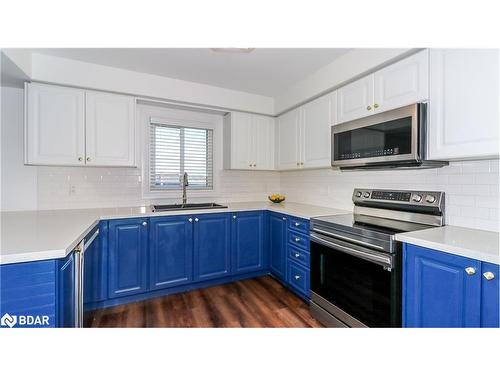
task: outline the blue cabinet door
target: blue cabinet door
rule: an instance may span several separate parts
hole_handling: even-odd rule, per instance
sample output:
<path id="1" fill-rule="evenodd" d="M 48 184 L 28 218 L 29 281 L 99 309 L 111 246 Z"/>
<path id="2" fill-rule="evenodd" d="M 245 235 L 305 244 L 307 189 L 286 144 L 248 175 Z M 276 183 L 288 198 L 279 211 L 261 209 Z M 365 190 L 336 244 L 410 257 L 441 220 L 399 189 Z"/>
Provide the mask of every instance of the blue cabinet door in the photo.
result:
<path id="1" fill-rule="evenodd" d="M 194 278 L 198 281 L 222 277 L 230 275 L 231 264 L 230 259 L 230 214 L 207 214 L 205 215 L 196 215 L 194 218 Z"/>
<path id="2" fill-rule="evenodd" d="M 499 287 L 500 267 L 499 265 L 483 262 L 482 267 L 481 310 L 481 327 L 499 327 L 499 296 L 500 292 Z"/>
<path id="3" fill-rule="evenodd" d="M 154 218 L 150 219 L 150 235 L 149 286 L 151 290 L 158 289 L 188 283 L 192 281 L 193 277 L 192 265 L 193 255 L 193 223 L 189 221 L 190 217 L 186 216 L 171 216 L 173 217 Z"/>
<path id="4" fill-rule="evenodd" d="M 59 261 L 58 279 L 57 283 L 58 287 L 57 300 L 57 326 L 66 328 L 75 327 L 76 323 L 75 315 L 76 293 L 75 266 L 76 268 L 74 253 L 70 253 L 65 259 Z"/>
<path id="5" fill-rule="evenodd" d="M 240 274 L 264 269 L 265 265 L 264 253 L 265 243 L 264 213 L 260 211 L 254 212 L 246 212 L 234 213 L 232 216 L 231 235 L 232 261 L 232 274 Z"/>
<path id="6" fill-rule="evenodd" d="M 147 219 L 135 218 L 133 219 L 113 220 L 109 221 L 108 248 L 109 255 L 108 260 L 108 297 L 112 298 L 140 293 L 147 291 L 148 242 L 148 223 Z"/>
<path id="7" fill-rule="evenodd" d="M 1 328 L 8 327 L 56 327 L 58 323 L 57 319 L 58 315 L 57 308 L 58 285 L 57 280 L 59 268 L 59 261 L 51 260 L 1 265 L 0 266 L 0 317 L 2 317 Z M 25 315 L 43 317 L 42 324 L 28 325 L 23 325 L 20 316 L 27 316 Z M 10 320 L 5 314 L 10 314 Z"/>
<path id="8" fill-rule="evenodd" d="M 286 282 L 286 274 L 285 270 L 286 264 L 286 237 L 287 219 L 285 215 L 269 214 L 269 240 L 270 262 L 270 268 L 273 275 Z"/>
<path id="9" fill-rule="evenodd" d="M 412 245 L 405 244 L 404 265 L 404 325 L 408 327 L 480 327 L 481 280 L 481 262 L 479 261 Z"/>

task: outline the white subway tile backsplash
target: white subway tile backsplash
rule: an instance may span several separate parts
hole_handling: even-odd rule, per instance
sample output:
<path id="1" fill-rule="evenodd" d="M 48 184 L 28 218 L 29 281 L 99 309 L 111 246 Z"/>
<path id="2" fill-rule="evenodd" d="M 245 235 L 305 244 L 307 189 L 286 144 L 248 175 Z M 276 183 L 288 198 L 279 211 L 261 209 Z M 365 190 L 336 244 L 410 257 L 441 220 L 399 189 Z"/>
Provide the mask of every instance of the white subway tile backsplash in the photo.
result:
<path id="1" fill-rule="evenodd" d="M 498 231 L 499 220 L 498 215 L 499 203 L 498 160 L 481 161 L 453 162 L 442 168 L 405 171 L 369 171 L 341 172 L 337 170 L 328 169 L 312 171 L 288 172 L 282 172 L 280 178 L 281 192 L 287 196 L 287 200 L 347 209 L 352 209 L 351 195 L 355 187 L 417 190 L 415 189 L 444 191 L 446 195 L 446 223 L 453 225 L 471 227 L 479 229 Z M 328 189 L 326 193 L 310 186 L 328 184 Z"/>
<path id="2" fill-rule="evenodd" d="M 152 200 L 142 199 L 142 176 L 140 168 L 96 168 L 38 167 L 38 209 L 53 209 L 125 206 L 150 204 Z M 221 171 L 218 191 L 220 196 L 214 197 L 213 200 L 232 201 L 246 201 L 265 200 L 268 194 L 280 192 L 279 172 L 239 171 Z M 179 193 L 179 199 L 160 199 L 166 202 L 176 202 L 181 198 Z M 328 190 L 325 185 L 324 190 Z"/>
<path id="3" fill-rule="evenodd" d="M 445 191 L 446 197 L 447 223 L 487 230 L 498 230 L 499 217 L 499 203 L 498 160 L 455 162 L 445 167 L 437 169 L 386 171 L 365 171 L 343 172 L 332 169 L 325 169 L 283 172 L 237 171 L 220 170 L 218 196 L 212 199 L 222 201 L 264 201 L 269 194 L 281 192 L 287 196 L 287 201 L 299 202 L 352 210 L 352 192 L 355 187 L 394 189 L 413 189 Z M 142 199 L 142 177 L 140 168 L 102 168 L 38 167 L 38 209 L 50 209 L 124 206 L 150 204 L 151 200 Z M 175 202 L 179 199 L 164 199 L 165 202 Z"/>

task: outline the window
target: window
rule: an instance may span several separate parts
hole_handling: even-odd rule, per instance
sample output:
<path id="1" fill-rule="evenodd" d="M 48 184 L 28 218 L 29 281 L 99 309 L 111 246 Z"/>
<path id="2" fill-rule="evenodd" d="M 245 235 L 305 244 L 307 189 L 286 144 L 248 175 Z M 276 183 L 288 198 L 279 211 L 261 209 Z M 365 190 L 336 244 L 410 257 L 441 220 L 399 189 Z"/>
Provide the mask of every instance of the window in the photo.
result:
<path id="1" fill-rule="evenodd" d="M 178 190 L 182 188 L 182 177 L 185 171 L 188 175 L 189 183 L 188 190 L 213 190 L 213 129 L 187 127 L 157 123 L 151 120 L 150 127 L 150 191 Z"/>

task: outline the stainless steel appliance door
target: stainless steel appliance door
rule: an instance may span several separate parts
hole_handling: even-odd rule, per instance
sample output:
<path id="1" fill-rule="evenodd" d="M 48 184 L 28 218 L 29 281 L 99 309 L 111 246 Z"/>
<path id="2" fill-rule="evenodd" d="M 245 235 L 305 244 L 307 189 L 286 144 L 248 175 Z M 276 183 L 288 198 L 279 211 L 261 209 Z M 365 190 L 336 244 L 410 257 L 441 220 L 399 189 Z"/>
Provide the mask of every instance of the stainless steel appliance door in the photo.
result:
<path id="1" fill-rule="evenodd" d="M 330 312 L 349 326 L 344 316 L 335 313 L 336 308 L 349 316 L 369 327 L 396 327 L 401 325 L 401 293 L 400 264 L 397 256 L 375 252 L 371 250 L 362 251 L 358 246 L 336 240 L 331 241 L 323 239 L 319 240 L 317 235 L 311 232 L 311 291 L 329 303 L 334 305 Z"/>
<path id="2" fill-rule="evenodd" d="M 364 166 L 376 163 L 383 163 L 409 161 L 420 161 L 419 148 L 419 104 L 412 105 L 341 124 L 332 126 L 332 166 L 345 167 Z"/>

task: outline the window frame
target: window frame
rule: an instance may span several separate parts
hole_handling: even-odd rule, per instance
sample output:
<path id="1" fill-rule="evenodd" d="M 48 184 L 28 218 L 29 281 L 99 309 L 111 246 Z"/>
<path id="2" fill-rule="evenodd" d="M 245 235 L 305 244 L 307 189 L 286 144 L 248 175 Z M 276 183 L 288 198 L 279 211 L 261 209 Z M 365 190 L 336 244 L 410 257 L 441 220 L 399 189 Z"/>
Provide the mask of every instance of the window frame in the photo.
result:
<path id="1" fill-rule="evenodd" d="M 213 145 L 213 185 L 212 189 L 194 189 L 188 191 L 188 198 L 209 197 L 214 198 L 219 196 L 219 176 L 222 163 L 222 132 L 223 120 L 222 115 L 185 110 L 166 108 L 157 108 L 148 106 L 144 106 L 140 111 L 142 130 L 142 142 L 143 146 L 142 159 L 142 195 L 143 199 L 181 199 L 182 194 L 182 190 L 178 189 L 152 190 L 150 184 L 150 126 L 152 120 L 173 126 L 209 129 L 213 131 L 212 137 Z"/>
<path id="2" fill-rule="evenodd" d="M 149 144 L 150 149 L 152 147 L 154 134 L 157 128 L 161 128 L 161 127 L 179 130 L 179 163 L 180 171 L 178 183 L 173 183 L 164 187 L 153 187 L 151 183 L 152 179 L 151 169 L 151 165 L 153 158 L 151 153 L 148 155 L 149 159 L 149 175 L 148 179 L 149 183 L 149 189 L 152 191 L 182 191 L 181 181 L 183 172 L 185 172 L 186 159 L 185 158 L 186 154 L 185 143 L 186 137 L 185 135 L 186 129 L 195 130 L 201 130 L 200 134 L 205 133 L 206 154 L 205 165 L 207 172 L 205 180 L 208 185 L 195 185 L 191 183 L 188 185 L 187 190 L 192 191 L 212 191 L 214 188 L 214 151 L 213 147 L 214 143 L 214 129 L 207 127 L 194 127 L 185 125 L 181 126 L 175 125 L 169 122 L 167 123 L 162 119 L 151 117 L 149 123 L 150 128 L 148 145 Z M 207 146 L 210 142 L 210 147 Z"/>

